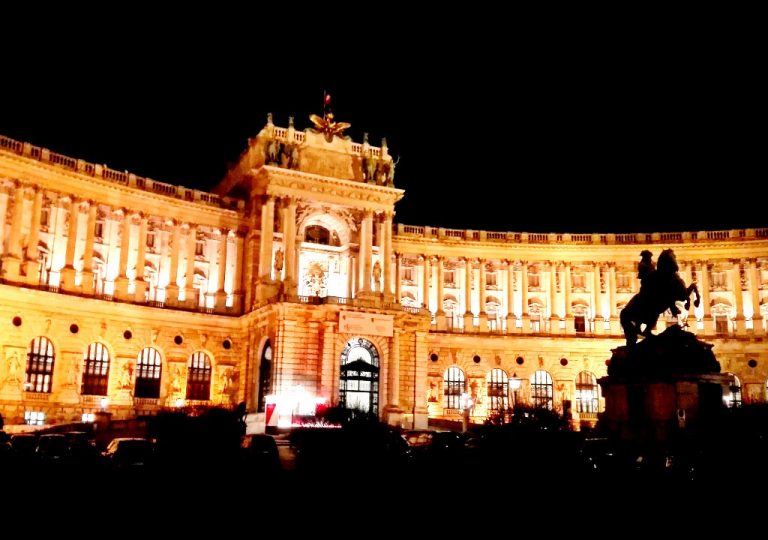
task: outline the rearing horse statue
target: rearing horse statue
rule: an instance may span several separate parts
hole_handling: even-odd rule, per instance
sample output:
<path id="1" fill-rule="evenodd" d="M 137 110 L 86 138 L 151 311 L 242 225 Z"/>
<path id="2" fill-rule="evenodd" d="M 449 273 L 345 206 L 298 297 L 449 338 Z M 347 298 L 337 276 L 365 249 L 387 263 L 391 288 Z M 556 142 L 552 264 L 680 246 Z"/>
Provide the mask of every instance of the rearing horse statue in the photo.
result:
<path id="1" fill-rule="evenodd" d="M 673 316 L 679 315 L 680 311 L 675 302 L 685 301 L 685 310 L 690 308 L 690 293 L 695 293 L 694 306 L 698 307 L 700 303 L 700 297 L 697 285 L 693 283 L 687 287 L 678 274 L 679 267 L 672 249 L 665 249 L 659 256 L 656 270 L 644 266 L 641 273 L 642 285 L 639 292 L 632 297 L 620 314 L 620 321 L 626 338 L 627 346 L 632 346 L 636 343 L 639 333 L 646 337 L 651 336 L 660 314 L 669 308 Z M 643 323 L 646 327 L 641 331 Z"/>

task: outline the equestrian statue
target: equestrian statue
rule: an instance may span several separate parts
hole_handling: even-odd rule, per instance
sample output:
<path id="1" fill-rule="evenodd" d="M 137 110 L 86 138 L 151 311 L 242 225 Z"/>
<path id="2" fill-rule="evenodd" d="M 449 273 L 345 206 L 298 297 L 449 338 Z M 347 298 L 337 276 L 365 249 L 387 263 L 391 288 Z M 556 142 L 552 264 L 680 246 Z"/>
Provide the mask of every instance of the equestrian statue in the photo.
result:
<path id="1" fill-rule="evenodd" d="M 679 267 L 673 249 L 665 249 L 659 255 L 657 265 L 653 265 L 651 252 L 646 250 L 641 253 L 641 260 L 638 264 L 638 276 L 642 282 L 639 292 L 632 297 L 620 314 L 620 320 L 626 339 L 627 346 L 632 346 L 636 344 L 638 335 L 650 337 L 660 314 L 669 309 L 673 316 L 678 316 L 680 312 L 677 302 L 684 302 L 685 311 L 690 308 L 690 293 L 695 293 L 694 306 L 698 307 L 700 303 L 700 297 L 697 285 L 693 283 L 687 287 L 678 274 Z M 644 324 L 645 328 L 641 329 Z"/>

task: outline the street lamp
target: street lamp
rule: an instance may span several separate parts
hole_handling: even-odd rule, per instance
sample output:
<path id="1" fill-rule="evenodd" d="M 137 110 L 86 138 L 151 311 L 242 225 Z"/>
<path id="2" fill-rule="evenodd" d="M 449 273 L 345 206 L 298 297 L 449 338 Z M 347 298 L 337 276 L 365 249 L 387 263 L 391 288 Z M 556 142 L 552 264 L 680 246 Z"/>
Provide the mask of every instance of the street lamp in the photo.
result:
<path id="1" fill-rule="evenodd" d="M 519 390 L 521 383 L 521 379 L 517 377 L 516 373 L 513 373 L 512 377 L 509 380 L 509 388 L 512 392 L 513 401 L 512 406 L 513 412 L 515 408 L 517 401 L 517 391 Z"/>
<path id="2" fill-rule="evenodd" d="M 470 414 L 470 410 L 474 404 L 473 400 L 468 393 L 465 392 L 460 395 L 460 404 L 462 411 L 462 432 L 466 432 L 468 427 Z"/>

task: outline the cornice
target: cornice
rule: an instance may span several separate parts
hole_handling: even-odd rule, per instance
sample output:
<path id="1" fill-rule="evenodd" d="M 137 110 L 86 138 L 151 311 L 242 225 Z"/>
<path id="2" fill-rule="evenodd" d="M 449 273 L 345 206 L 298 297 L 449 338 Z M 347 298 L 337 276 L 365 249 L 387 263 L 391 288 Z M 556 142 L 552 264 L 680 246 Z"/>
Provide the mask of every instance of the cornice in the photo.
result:
<path id="1" fill-rule="evenodd" d="M 405 191 L 400 189 L 329 177 L 299 171 L 268 166 L 262 166 L 255 174 L 265 170 L 267 174 L 267 195 L 278 196 L 294 196 L 298 198 L 306 198 L 309 194 L 321 201 L 338 202 L 338 198 L 343 198 L 356 205 L 374 210 L 390 210 L 403 196 Z"/>
<path id="2" fill-rule="evenodd" d="M 64 194 L 74 192 L 88 199 L 92 199 L 100 203 L 123 207 L 127 202 L 121 198 L 126 195 L 131 201 L 136 201 L 135 205 L 137 210 L 147 211 L 146 204 L 153 206 L 152 212 L 160 215 L 173 214 L 175 207 L 185 212 L 213 217 L 213 221 L 220 221 L 223 216 L 234 223 L 238 223 L 243 219 L 237 211 L 203 204 L 167 196 L 133 187 L 107 181 L 76 171 L 60 168 L 55 165 L 0 150 L 0 174 L 44 187 L 49 190 Z M 204 222 L 203 218 L 194 216 L 193 220 Z M 64 181 L 57 184 L 56 179 L 60 179 Z M 115 194 L 119 194 L 120 198 L 113 198 Z M 90 190 L 83 187 L 87 185 Z"/>

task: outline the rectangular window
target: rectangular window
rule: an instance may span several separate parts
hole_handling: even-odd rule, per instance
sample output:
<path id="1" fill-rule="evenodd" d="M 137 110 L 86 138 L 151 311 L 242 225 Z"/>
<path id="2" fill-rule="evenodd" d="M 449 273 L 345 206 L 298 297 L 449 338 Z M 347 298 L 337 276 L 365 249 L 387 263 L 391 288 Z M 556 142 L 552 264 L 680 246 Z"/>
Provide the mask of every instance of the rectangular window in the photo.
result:
<path id="1" fill-rule="evenodd" d="M 197 256 L 204 256 L 204 252 L 205 242 L 204 240 L 198 240 L 196 241 L 195 254 Z"/>
<path id="2" fill-rule="evenodd" d="M 626 273 L 616 273 L 616 284 L 617 292 L 631 292 L 632 286 L 632 274 Z"/>
<path id="3" fill-rule="evenodd" d="M 727 284 L 726 273 L 723 271 L 712 271 L 711 278 L 711 289 L 719 291 L 726 290 Z"/>
<path id="4" fill-rule="evenodd" d="M 528 273 L 528 284 L 529 290 L 535 291 L 540 289 L 540 279 L 538 273 Z"/>
<path id="5" fill-rule="evenodd" d="M 25 423 L 28 425 L 35 425 L 40 426 L 44 425 L 45 421 L 45 413 L 40 411 L 25 411 L 24 415 Z"/>
<path id="6" fill-rule="evenodd" d="M 485 277 L 486 279 L 486 286 L 489 287 L 496 287 L 497 285 L 497 274 L 494 270 L 494 272 L 487 272 Z"/>
<path id="7" fill-rule="evenodd" d="M 585 283 L 586 282 L 584 273 L 572 273 L 571 280 L 572 286 L 572 290 L 577 291 L 582 291 L 582 292 L 586 290 Z"/>
<path id="8" fill-rule="evenodd" d="M 154 252 L 153 248 L 155 247 L 156 235 L 155 231 L 150 231 L 147 233 L 146 242 L 146 247 L 151 249 L 149 250 Z"/>
<path id="9" fill-rule="evenodd" d="M 716 334 L 721 335 L 727 335 L 729 332 L 729 328 L 728 321 L 727 317 L 721 317 L 715 317 L 715 330 Z"/>
<path id="10" fill-rule="evenodd" d="M 578 316 L 575 316 L 574 321 L 575 327 L 575 331 L 578 333 L 582 333 L 586 332 L 586 324 L 585 317 L 582 315 Z"/>
<path id="11" fill-rule="evenodd" d="M 104 222 L 102 221 L 98 221 L 95 223 L 94 230 L 94 235 L 96 239 L 100 241 L 103 240 L 104 228 Z"/>
<path id="12" fill-rule="evenodd" d="M 451 287 L 455 287 L 455 271 L 453 270 L 445 270 L 444 273 L 444 285 Z"/>
<path id="13" fill-rule="evenodd" d="M 413 279 L 414 273 L 414 268 L 412 267 L 403 267 L 402 272 L 403 270 L 403 275 L 402 280 L 411 283 L 413 282 L 414 278 Z"/>

